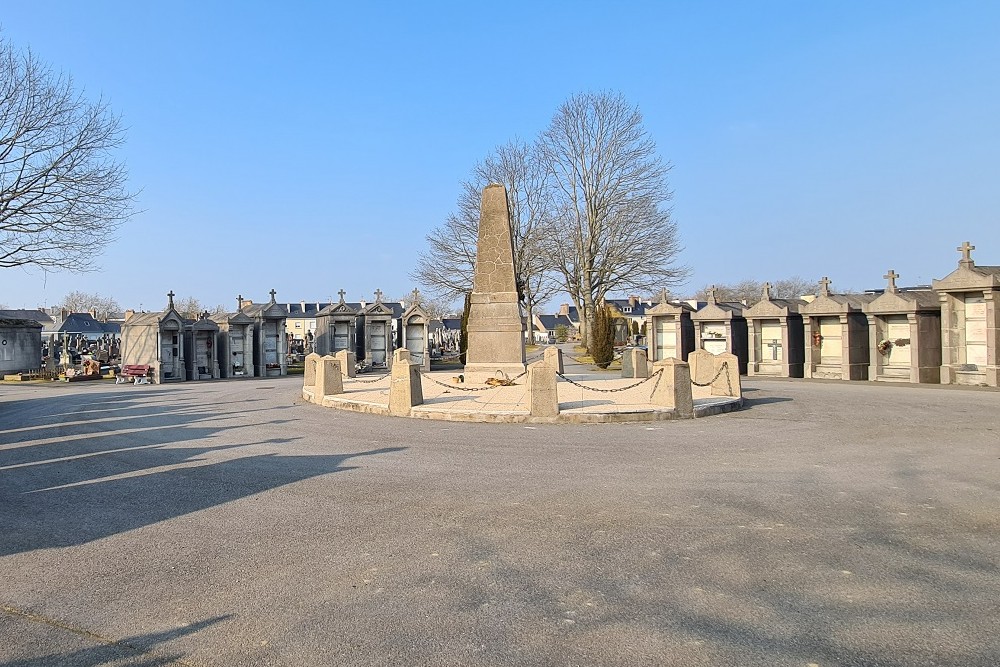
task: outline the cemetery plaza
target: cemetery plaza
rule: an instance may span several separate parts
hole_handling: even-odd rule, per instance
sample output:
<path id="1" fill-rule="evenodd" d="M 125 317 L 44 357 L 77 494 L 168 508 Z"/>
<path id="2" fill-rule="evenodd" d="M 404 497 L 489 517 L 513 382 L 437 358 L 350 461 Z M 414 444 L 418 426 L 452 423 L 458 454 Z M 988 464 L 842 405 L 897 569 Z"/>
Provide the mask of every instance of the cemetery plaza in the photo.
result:
<path id="1" fill-rule="evenodd" d="M 180 384 L 24 383 L 0 385 L 0 664 L 6 667 L 126 665 L 789 665 L 996 665 L 1000 660 L 1000 523 L 996 510 L 1000 421 L 995 388 L 748 377 L 741 411 L 705 419 L 605 424 L 491 424 L 396 418 L 317 408 L 302 398 L 302 377 L 278 377 L 249 382 L 194 381 Z"/>

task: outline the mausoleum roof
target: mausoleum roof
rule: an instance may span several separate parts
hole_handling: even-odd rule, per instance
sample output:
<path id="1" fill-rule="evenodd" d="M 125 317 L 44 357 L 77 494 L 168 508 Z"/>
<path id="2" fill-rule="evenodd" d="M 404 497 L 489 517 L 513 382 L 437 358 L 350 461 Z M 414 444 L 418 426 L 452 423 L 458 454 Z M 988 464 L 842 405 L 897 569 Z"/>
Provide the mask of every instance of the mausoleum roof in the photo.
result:
<path id="1" fill-rule="evenodd" d="M 53 318 L 42 310 L 12 309 L 0 310 L 0 318 L 11 320 L 26 320 L 35 322 L 39 324 L 44 328 L 48 326 L 54 326 L 55 322 Z"/>
<path id="2" fill-rule="evenodd" d="M 960 264 L 958 268 L 943 279 L 932 281 L 933 289 L 942 292 L 977 290 L 981 289 L 988 290 L 1000 288 L 1000 266 L 979 266 L 973 265 L 969 266 Z"/>
<path id="3" fill-rule="evenodd" d="M 937 292 L 926 289 L 920 289 L 908 290 L 904 288 L 895 292 L 887 291 L 879 295 L 863 307 L 864 312 L 869 314 L 890 313 L 905 313 L 923 311 L 940 311 L 940 301 Z"/>
<path id="4" fill-rule="evenodd" d="M 709 302 L 692 314 L 692 319 L 698 321 L 729 320 L 742 318 L 744 306 L 741 302 Z"/>
<path id="5" fill-rule="evenodd" d="M 7 317 L 2 316 L 2 313 L 11 312 L 9 311 L 0 311 L 0 327 L 21 328 L 28 328 L 32 329 L 36 328 L 40 330 L 42 329 L 42 325 L 38 322 L 32 319 Z"/>
<path id="6" fill-rule="evenodd" d="M 799 307 L 799 312 L 803 314 L 815 315 L 830 314 L 840 314 L 852 312 L 861 312 L 864 306 L 874 300 L 874 295 L 870 294 L 820 294 L 810 302 Z"/>
<path id="7" fill-rule="evenodd" d="M 797 314 L 800 308 L 808 303 L 801 299 L 793 298 L 795 299 L 770 298 L 768 299 L 763 299 L 752 306 L 743 310 L 743 316 L 748 319 L 767 317 L 786 317 L 791 314 Z"/>
<path id="8" fill-rule="evenodd" d="M 677 302 L 665 302 L 659 303 L 652 307 L 645 310 L 645 315 L 649 316 L 660 315 L 674 315 L 685 312 L 694 312 L 695 308 L 682 300 Z"/>

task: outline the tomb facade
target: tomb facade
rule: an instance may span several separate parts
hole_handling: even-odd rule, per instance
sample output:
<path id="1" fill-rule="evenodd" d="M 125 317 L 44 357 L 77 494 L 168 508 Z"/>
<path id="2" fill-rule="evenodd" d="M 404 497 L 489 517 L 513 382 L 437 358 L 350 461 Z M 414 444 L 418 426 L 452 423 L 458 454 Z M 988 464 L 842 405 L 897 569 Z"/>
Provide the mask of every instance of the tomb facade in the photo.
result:
<path id="1" fill-rule="evenodd" d="M 359 311 L 354 305 L 345 302 L 344 297 L 346 293 L 342 288 L 338 293 L 340 298 L 338 303 L 329 305 L 318 312 L 316 316 L 315 350 L 321 354 L 335 355 L 343 349 L 357 355 L 357 323 Z"/>
<path id="2" fill-rule="evenodd" d="M 835 294 L 829 290 L 830 280 L 825 276 L 820 282 L 820 287 L 815 299 L 799 307 L 804 329 L 804 376 L 808 378 L 818 378 L 848 380 L 867 380 L 870 362 L 870 339 L 868 319 L 862 309 L 874 299 L 873 294 Z"/>
<path id="3" fill-rule="evenodd" d="M 966 242 L 958 249 L 962 256 L 955 271 L 942 279 L 933 281 L 932 286 L 938 296 L 941 309 L 941 333 L 942 355 L 940 382 L 946 384 L 1000 386 L 998 352 L 1000 348 L 1000 313 L 997 308 L 997 296 L 1000 291 L 1000 266 L 977 266 L 970 255 L 976 247 Z"/>
<path id="4" fill-rule="evenodd" d="M 243 307 L 242 311 L 254 320 L 254 339 L 253 352 L 254 374 L 258 377 L 287 375 L 287 355 L 288 349 L 286 325 L 287 311 L 285 307 L 275 301 L 276 293 L 273 289 L 269 292 L 271 301 L 261 304 L 253 304 Z"/>
<path id="5" fill-rule="evenodd" d="M 123 365 L 150 365 L 153 383 L 184 381 L 186 377 L 185 323 L 174 307 L 174 294 L 171 290 L 168 294 L 168 303 L 165 311 L 134 314 L 126 320 L 122 326 L 121 351 Z"/>
<path id="6" fill-rule="evenodd" d="M 781 377 L 803 377 L 804 365 L 804 334 L 803 321 L 798 309 L 806 303 L 803 299 L 781 299 L 771 297 L 770 284 L 765 283 L 760 301 L 752 306 L 743 310 L 743 315 L 747 322 L 748 332 L 748 356 L 747 371 L 750 376 L 759 375 Z"/>
<path id="7" fill-rule="evenodd" d="M 868 379 L 874 381 L 889 382 L 940 383 L 941 357 L 941 305 L 937 293 L 929 289 L 913 288 L 897 288 L 895 281 L 899 276 L 891 269 L 884 277 L 889 281 L 884 292 L 863 307 L 869 322 L 869 345 L 870 361 Z"/>
<path id="8" fill-rule="evenodd" d="M 730 352 L 738 358 L 738 372 L 743 375 L 747 375 L 748 351 L 748 329 L 747 322 L 743 315 L 744 305 L 739 302 L 721 302 L 717 300 L 716 290 L 714 286 L 708 290 L 707 304 L 690 315 L 694 324 L 696 341 L 699 348 L 716 355 Z"/>
<path id="9" fill-rule="evenodd" d="M 393 345 L 394 341 L 392 325 L 393 321 L 393 310 L 389 305 L 382 302 L 382 290 L 375 289 L 375 301 L 362 309 L 360 314 L 364 319 L 363 355 L 359 355 L 366 365 L 376 369 L 384 369 L 391 370 L 393 359 Z"/>
<path id="10" fill-rule="evenodd" d="M 402 335 L 404 346 L 410 353 L 411 361 L 425 371 L 430 371 L 429 336 L 429 325 L 430 317 L 420 304 L 420 296 L 418 290 L 414 289 L 412 296 L 412 303 L 404 312 L 401 319 Z"/>
<path id="11" fill-rule="evenodd" d="M 218 324 L 209 318 L 207 311 L 198 320 L 186 320 L 184 330 L 185 346 L 189 353 L 186 356 L 185 372 L 188 380 L 197 380 L 220 379 L 220 372 L 216 344 L 220 332 Z"/>
<path id="12" fill-rule="evenodd" d="M 254 377 L 254 365 L 252 359 L 254 320 L 242 311 L 242 296 L 238 300 L 238 310 L 233 313 L 217 315 L 212 318 L 219 328 L 216 346 L 220 374 L 222 378 L 245 378 Z"/>
<path id="13" fill-rule="evenodd" d="M 684 302 L 671 302 L 664 291 L 658 304 L 646 310 L 648 325 L 648 359 L 654 363 L 672 358 L 686 362 L 689 353 L 695 349 L 695 330 L 691 315 L 695 310 L 692 306 Z"/>
<path id="14" fill-rule="evenodd" d="M 0 318 L 0 376 L 17 373 L 37 370 L 41 368 L 42 352 L 42 325 L 35 321 L 26 319 Z"/>

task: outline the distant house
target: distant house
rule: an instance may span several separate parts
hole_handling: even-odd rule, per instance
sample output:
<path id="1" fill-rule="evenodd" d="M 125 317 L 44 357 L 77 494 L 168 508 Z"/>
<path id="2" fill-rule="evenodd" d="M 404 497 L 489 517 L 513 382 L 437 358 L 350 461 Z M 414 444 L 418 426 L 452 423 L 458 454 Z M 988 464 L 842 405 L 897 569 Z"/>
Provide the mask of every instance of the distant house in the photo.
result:
<path id="1" fill-rule="evenodd" d="M 544 344 L 555 340 L 558 327 L 565 326 L 570 337 L 574 337 L 579 333 L 580 323 L 578 313 L 576 308 L 567 304 L 561 304 L 559 312 L 554 315 L 545 315 L 535 314 L 532 331 L 534 342 Z"/>
<path id="2" fill-rule="evenodd" d="M 630 334 L 633 321 L 637 328 L 641 330 L 642 326 L 647 323 L 646 309 L 654 307 L 652 300 L 643 300 L 639 297 L 635 296 L 631 296 L 626 299 L 605 299 L 605 303 L 619 316 L 626 319 L 629 323 Z"/>
<path id="3" fill-rule="evenodd" d="M 120 336 L 121 328 L 120 324 L 115 322 L 100 322 L 90 313 L 70 313 L 64 319 L 58 330 L 61 335 L 68 336 L 82 336 L 89 340 L 96 340 L 108 334 L 116 337 Z"/>

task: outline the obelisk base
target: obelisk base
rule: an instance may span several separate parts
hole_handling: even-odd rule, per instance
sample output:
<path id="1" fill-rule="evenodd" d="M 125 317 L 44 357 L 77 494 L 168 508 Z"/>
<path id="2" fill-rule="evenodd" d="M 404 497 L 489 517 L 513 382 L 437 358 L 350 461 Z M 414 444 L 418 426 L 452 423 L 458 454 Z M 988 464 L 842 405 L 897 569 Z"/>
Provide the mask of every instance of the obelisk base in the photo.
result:
<path id="1" fill-rule="evenodd" d="M 513 378 L 525 372 L 526 368 L 520 311 L 515 292 L 479 293 L 474 292 L 471 299 L 468 326 L 469 345 L 464 373 L 466 383 L 481 384 L 491 377 L 504 377 Z"/>

